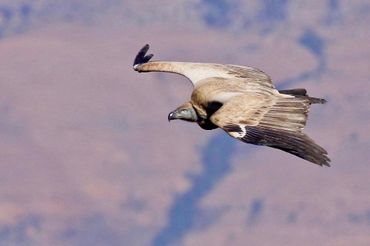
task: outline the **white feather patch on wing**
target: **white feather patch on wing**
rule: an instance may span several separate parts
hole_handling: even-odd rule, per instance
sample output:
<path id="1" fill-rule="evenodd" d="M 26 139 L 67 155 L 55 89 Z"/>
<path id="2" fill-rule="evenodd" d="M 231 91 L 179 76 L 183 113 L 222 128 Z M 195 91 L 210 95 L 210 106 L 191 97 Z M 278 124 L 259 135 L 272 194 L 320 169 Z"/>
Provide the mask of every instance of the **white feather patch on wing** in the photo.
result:
<path id="1" fill-rule="evenodd" d="M 237 125 L 240 127 L 241 131 L 234 131 L 228 132 L 228 134 L 235 138 L 241 138 L 245 137 L 246 133 L 246 125 Z"/>

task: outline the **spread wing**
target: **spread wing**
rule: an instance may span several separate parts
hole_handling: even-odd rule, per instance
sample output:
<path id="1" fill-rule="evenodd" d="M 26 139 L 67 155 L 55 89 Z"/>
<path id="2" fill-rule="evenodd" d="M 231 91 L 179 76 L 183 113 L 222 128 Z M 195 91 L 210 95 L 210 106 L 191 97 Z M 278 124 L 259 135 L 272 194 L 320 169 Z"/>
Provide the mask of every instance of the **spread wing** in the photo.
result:
<path id="1" fill-rule="evenodd" d="M 330 159 L 327 156 L 327 152 L 304 133 L 302 131 L 306 123 L 307 115 L 310 103 L 309 99 L 300 97 L 289 96 L 268 96 L 259 94 L 238 96 L 231 99 L 227 102 L 217 111 L 211 117 L 211 122 L 224 130 L 231 136 L 244 142 L 259 145 L 264 145 L 282 150 L 316 164 L 329 166 Z"/>
<path id="2" fill-rule="evenodd" d="M 203 105 L 208 103 L 217 102 L 221 107 L 216 109 L 210 118 L 213 124 L 223 129 L 231 136 L 244 142 L 277 148 L 307 160 L 316 164 L 329 166 L 330 160 L 327 156 L 327 152 L 302 132 L 306 122 L 308 110 L 311 103 L 323 103 L 324 100 L 306 96 L 306 92 L 301 89 L 282 91 L 283 94 L 294 94 L 292 95 L 282 95 L 276 91 L 269 76 L 257 69 L 250 67 L 226 64 L 156 61 L 150 61 L 153 55 L 146 55 L 150 45 L 145 45 L 136 56 L 133 66 L 134 70 L 140 72 L 166 72 L 179 74 L 185 76 L 191 81 L 199 95 L 193 92 L 192 98 L 198 111 L 204 111 L 204 116 L 208 115 Z M 204 80 L 212 84 L 215 88 L 210 87 L 208 83 L 205 87 Z M 222 86 L 215 83 L 220 80 L 224 80 Z M 221 93 L 217 93 L 218 87 L 222 87 Z M 215 95 L 210 95 L 211 90 L 216 91 Z M 203 94 L 200 89 L 203 85 L 205 89 Z"/>
<path id="3" fill-rule="evenodd" d="M 146 56 L 146 54 L 149 49 L 149 45 L 147 44 L 140 50 L 135 58 L 133 66 L 134 70 L 140 72 L 166 72 L 179 74 L 186 77 L 195 85 L 201 80 L 213 77 L 232 79 L 244 79 L 245 82 L 252 81 L 257 82 L 269 88 L 274 88 L 271 80 L 269 76 L 263 72 L 255 68 L 244 66 L 226 64 L 204 63 L 181 62 L 161 61 L 149 61 L 154 56 L 151 54 Z"/>

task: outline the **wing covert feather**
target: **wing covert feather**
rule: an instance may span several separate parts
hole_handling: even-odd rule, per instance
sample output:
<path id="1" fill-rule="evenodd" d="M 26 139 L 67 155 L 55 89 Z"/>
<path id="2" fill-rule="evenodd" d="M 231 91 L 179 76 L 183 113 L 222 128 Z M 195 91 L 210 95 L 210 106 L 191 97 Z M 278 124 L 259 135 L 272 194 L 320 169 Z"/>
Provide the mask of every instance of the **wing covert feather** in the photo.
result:
<path id="1" fill-rule="evenodd" d="M 147 44 L 139 51 L 135 58 L 133 66 L 134 70 L 140 72 L 165 72 L 174 73 L 185 76 L 191 81 L 194 86 L 200 81 L 209 78 L 215 77 L 229 79 L 242 79 L 246 82 L 254 81 L 254 82 L 273 89 L 274 87 L 270 78 L 267 74 L 260 70 L 252 67 L 228 64 L 206 63 L 183 62 L 167 61 L 150 61 L 154 54 L 146 55 L 149 49 L 149 45 Z"/>
<path id="2" fill-rule="evenodd" d="M 217 111 L 211 117 L 211 122 L 224 130 L 231 136 L 244 142 L 259 145 L 264 145 L 282 150 L 316 164 L 329 166 L 330 159 L 327 156 L 327 152 L 306 135 L 302 131 L 306 123 L 307 115 L 310 103 L 309 99 L 299 98 L 294 97 L 288 98 L 280 98 L 276 97 L 264 98 L 234 98 L 226 103 Z"/>

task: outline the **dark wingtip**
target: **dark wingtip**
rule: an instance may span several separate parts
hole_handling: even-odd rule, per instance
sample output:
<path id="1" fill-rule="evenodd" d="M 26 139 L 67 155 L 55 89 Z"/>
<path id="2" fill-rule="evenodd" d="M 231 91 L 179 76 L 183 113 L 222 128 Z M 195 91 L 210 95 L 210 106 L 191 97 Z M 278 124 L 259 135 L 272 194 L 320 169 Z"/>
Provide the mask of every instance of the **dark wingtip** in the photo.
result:
<path id="1" fill-rule="evenodd" d="M 146 54 L 150 47 L 149 44 L 146 44 L 145 46 L 141 48 L 136 56 L 133 64 L 134 70 L 137 70 L 138 65 L 146 63 L 153 57 L 153 54 L 146 55 Z"/>
<path id="2" fill-rule="evenodd" d="M 331 167 L 332 166 L 328 163 L 324 163 L 326 164 L 322 164 L 327 167 Z"/>
<path id="3" fill-rule="evenodd" d="M 325 155 L 323 158 L 324 159 L 320 161 L 322 162 L 317 163 L 321 166 L 331 167 L 330 163 L 331 161 L 329 157 Z"/>

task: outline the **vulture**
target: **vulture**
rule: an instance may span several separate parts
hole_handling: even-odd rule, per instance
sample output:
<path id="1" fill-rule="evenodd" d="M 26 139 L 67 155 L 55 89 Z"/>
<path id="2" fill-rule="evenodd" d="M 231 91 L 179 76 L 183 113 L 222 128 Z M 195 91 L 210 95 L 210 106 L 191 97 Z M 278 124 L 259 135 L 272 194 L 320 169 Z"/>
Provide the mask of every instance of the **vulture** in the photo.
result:
<path id="1" fill-rule="evenodd" d="M 265 73 L 258 69 L 246 66 L 225 64 L 164 61 L 150 61 L 154 54 L 146 55 L 149 48 L 148 43 L 138 53 L 134 61 L 133 69 L 138 72 L 162 72 L 175 73 L 186 77 L 193 83 L 193 90 L 189 101 L 183 104 L 168 114 L 168 121 L 178 119 L 196 123 L 205 130 L 220 128 L 232 137 L 247 143 L 266 146 L 279 149 L 304 159 L 315 164 L 329 166 L 330 160 L 325 149 L 317 144 L 303 132 L 311 104 L 323 104 L 327 100 L 308 96 L 305 89 L 276 90 L 270 77 Z"/>

